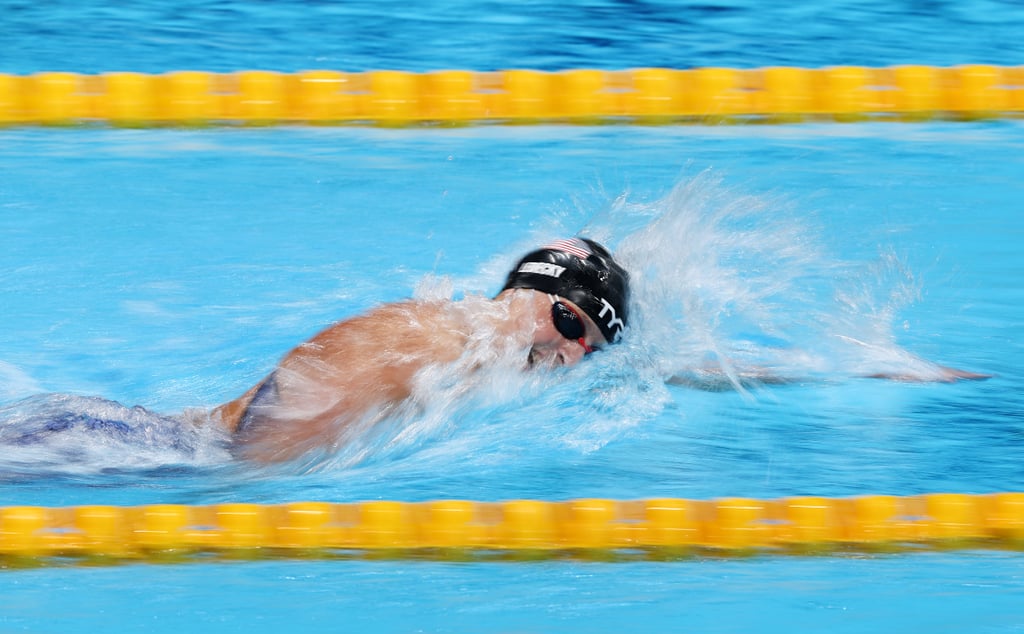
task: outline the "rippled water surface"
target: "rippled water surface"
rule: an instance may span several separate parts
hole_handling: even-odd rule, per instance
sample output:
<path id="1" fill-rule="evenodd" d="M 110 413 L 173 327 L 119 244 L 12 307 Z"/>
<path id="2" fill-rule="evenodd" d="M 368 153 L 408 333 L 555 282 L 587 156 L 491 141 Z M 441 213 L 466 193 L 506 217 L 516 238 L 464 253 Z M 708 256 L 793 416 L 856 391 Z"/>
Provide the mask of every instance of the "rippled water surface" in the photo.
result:
<path id="1" fill-rule="evenodd" d="M 1024 129 L 1017 120 L 951 123 L 693 127 L 480 127 L 437 129 L 320 128 L 123 130 L 102 128 L 0 128 L 0 505 L 43 505 L 529 498 L 538 499 L 891 494 L 1024 490 L 1022 372 Z M 642 621 L 651 630 L 740 631 L 1018 630 L 1024 561 L 1014 552 L 942 552 L 864 557 L 713 559 L 645 563 L 547 562 L 505 564 L 380 561 L 237 562 L 0 570 L 0 629 L 42 631 L 352 629 L 375 631 L 620 631 Z M 766 7 L 753 3 L 438 3 L 414 8 L 394 3 L 49 3 L 0 3 L 0 72 L 209 69 L 531 68 L 956 63 L 1021 64 L 1022 7 L 1011 2 L 835 2 Z M 501 395 L 453 403 L 448 417 L 406 419 L 368 440 L 363 452 L 265 468 L 234 462 L 214 434 L 180 432 L 180 418 L 235 397 L 263 376 L 283 353 L 332 321 L 403 296 L 496 292 L 505 267 L 535 241 L 584 229 L 614 247 L 639 272 L 635 324 L 628 341 L 573 370 Z M 793 382 L 708 392 L 680 384 L 696 363 L 722 355 L 775 369 Z M 936 363 L 995 375 L 987 381 L 954 384 L 889 382 L 857 377 L 876 371 L 929 373 Z"/>
<path id="2" fill-rule="evenodd" d="M 1021 64 L 1023 47 L 1019 35 L 1024 29 L 1024 6 L 1012 0 L 903 0 L 889 3 L 880 0 L 768 3 L 745 0 L 694 2 L 607 0 L 492 2 L 442 0 L 412 5 L 391 0 L 350 3 L 288 1 L 272 3 L 214 2 L 137 2 L 128 7 L 70 0 L 45 3 L 7 1 L 0 27 L 5 45 L 0 60 L 1 71 L 22 73 L 42 70 L 159 72 L 186 68 L 220 71 L 255 68 L 291 71 L 312 68 L 351 70 L 397 68 L 406 70 L 532 68 L 550 70 L 581 67 L 605 68 L 793 65 L 797 66 L 922 64 L 951 65 L 966 63 Z"/>

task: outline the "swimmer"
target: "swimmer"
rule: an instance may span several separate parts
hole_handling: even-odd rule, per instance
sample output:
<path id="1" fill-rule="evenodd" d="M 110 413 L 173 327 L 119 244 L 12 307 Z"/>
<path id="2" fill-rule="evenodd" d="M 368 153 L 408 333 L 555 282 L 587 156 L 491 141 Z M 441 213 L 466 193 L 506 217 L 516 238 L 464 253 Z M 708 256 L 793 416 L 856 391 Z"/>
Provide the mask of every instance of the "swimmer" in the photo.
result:
<path id="1" fill-rule="evenodd" d="M 212 416 L 231 434 L 234 451 L 240 456 L 264 462 L 286 461 L 313 449 L 342 445 L 350 428 L 382 420 L 408 402 L 425 370 L 442 366 L 463 366 L 470 371 L 485 361 L 513 357 L 522 368 L 572 366 L 596 349 L 620 341 L 628 319 L 629 275 L 600 243 L 585 238 L 562 239 L 525 255 L 512 269 L 501 292 L 495 298 L 469 297 L 461 300 L 427 301 L 411 300 L 379 306 L 364 314 L 334 324 L 288 353 L 268 376 L 237 399 L 216 408 Z"/>
<path id="2" fill-rule="evenodd" d="M 494 298 L 477 297 L 439 301 L 411 300 L 378 306 L 367 313 L 338 322 L 289 352 L 269 375 L 238 398 L 215 409 L 211 416 L 231 434 L 233 452 L 242 457 L 263 462 L 287 461 L 315 449 L 335 449 L 369 426 L 393 415 L 415 398 L 417 388 L 430 392 L 423 379 L 431 369 L 452 368 L 457 376 L 466 376 L 486 363 L 495 364 L 512 359 L 518 369 L 573 366 L 588 354 L 621 338 L 628 319 L 629 275 L 601 244 L 585 238 L 562 239 L 525 255 L 512 269 L 501 292 Z M 671 377 L 666 382 L 708 390 L 728 389 L 747 384 L 774 384 L 799 382 L 803 379 L 779 377 L 766 368 L 734 368 L 732 378 L 721 367 L 709 366 Z M 929 382 L 989 378 L 983 375 L 932 364 L 933 370 L 927 375 L 885 372 L 863 375 L 867 378 Z"/>

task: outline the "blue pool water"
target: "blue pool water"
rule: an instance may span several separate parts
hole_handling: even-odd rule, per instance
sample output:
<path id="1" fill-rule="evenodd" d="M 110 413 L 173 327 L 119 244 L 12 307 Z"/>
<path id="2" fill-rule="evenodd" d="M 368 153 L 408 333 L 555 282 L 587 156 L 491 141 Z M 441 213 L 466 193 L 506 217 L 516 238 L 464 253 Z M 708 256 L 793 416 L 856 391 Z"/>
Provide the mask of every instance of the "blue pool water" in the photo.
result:
<path id="1" fill-rule="evenodd" d="M 0 129 L 0 505 L 41 505 L 465 499 L 537 499 L 892 494 L 1023 490 L 1022 220 L 1024 127 L 1017 121 L 720 127 L 481 127 L 423 130 L 320 128 L 174 130 Z M 992 551 L 805 558 L 695 559 L 672 562 L 578 562 L 276 561 L 0 570 L 0 630 L 275 631 L 618 631 L 630 629 L 708 631 L 1021 631 L 1024 561 L 1018 553 Z M 112 9 L 99 4 L 2 5 L 0 72 L 274 68 L 533 68 L 789 64 L 1022 63 L 1016 38 L 1024 11 L 1014 3 L 814 3 L 813 8 L 763 9 L 752 3 L 616 3 L 438 4 L 429 11 L 379 5 L 196 3 Z M 262 468 L 232 461 L 214 434 L 177 432 L 176 416 L 232 399 L 265 375 L 282 354 L 332 321 L 399 297 L 495 292 L 505 266 L 536 241 L 583 229 L 614 247 L 641 275 L 630 339 L 571 371 L 439 405 L 444 415 L 408 419 L 331 458 Z M 799 380 L 790 385 L 707 392 L 665 382 L 715 353 L 772 367 Z M 996 375 L 981 383 L 911 384 L 853 378 L 875 370 L 933 372 L 931 361 Z M 55 412 L 100 413 L 121 424 L 93 425 Z"/>
<path id="2" fill-rule="evenodd" d="M 58 70 L 93 73 L 116 69 L 150 73 L 185 68 L 224 71 L 251 68 L 292 71 L 318 67 L 354 71 L 388 68 L 421 71 L 454 68 L 481 70 L 516 68 L 534 69 L 726 66 L 730 67 L 923 64 L 952 65 L 968 63 L 1021 64 L 1023 47 L 1019 35 L 1024 27 L 1024 8 L 1016 0 L 895 0 L 823 0 L 819 2 L 766 3 L 755 0 L 709 0 L 701 3 L 666 0 L 526 0 L 519 2 L 437 0 L 411 5 L 400 0 L 349 2 L 315 2 L 284 0 L 270 4 L 204 0 L 140 1 L 127 8 L 96 1 L 58 0 L 44 4 L 6 0 L 1 27 L 5 45 L 0 61 L 3 72 Z"/>

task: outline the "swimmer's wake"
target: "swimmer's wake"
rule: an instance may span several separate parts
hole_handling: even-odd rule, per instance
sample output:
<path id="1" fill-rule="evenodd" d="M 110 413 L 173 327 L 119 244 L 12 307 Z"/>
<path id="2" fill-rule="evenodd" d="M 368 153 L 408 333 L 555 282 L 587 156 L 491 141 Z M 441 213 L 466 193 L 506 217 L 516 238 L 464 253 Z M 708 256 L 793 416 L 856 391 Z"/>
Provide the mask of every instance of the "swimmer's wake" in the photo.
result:
<path id="1" fill-rule="evenodd" d="M 119 468 L 149 468 L 163 464 L 185 464 L 196 465 L 223 460 L 224 450 L 218 451 L 211 430 L 191 423 L 187 416 L 172 417 L 153 413 L 139 406 L 129 407 L 105 399 L 61 394 L 42 394 L 0 407 L 0 447 L 4 448 L 0 462 L 0 475 L 47 470 L 66 472 L 98 465 L 115 465 Z"/>
<path id="2" fill-rule="evenodd" d="M 813 231 L 767 199 L 732 194 L 707 174 L 678 185 L 662 200 L 639 204 L 620 198 L 584 231 L 606 242 L 623 234 L 612 256 L 597 242 L 543 236 L 546 246 L 517 261 L 503 290 L 495 299 L 470 294 L 456 302 L 448 292 L 381 307 L 335 325 L 289 354 L 272 373 L 241 397 L 209 413 L 170 417 L 97 399 L 56 395 L 37 396 L 0 408 L 0 443 L 10 464 L 47 463 L 107 464 L 113 459 L 140 464 L 221 462 L 231 453 L 260 461 L 291 461 L 306 468 L 353 465 L 379 454 L 398 455 L 432 437 L 454 434 L 471 406 L 514 422 L 525 409 L 552 411 L 576 428 L 557 432 L 563 442 L 587 451 L 656 416 L 671 399 L 670 385 L 743 391 L 752 386 L 847 377 L 876 377 L 910 381 L 947 381 L 985 377 L 928 362 L 899 347 L 892 332 L 895 315 L 913 295 L 911 280 L 898 278 L 882 290 L 884 310 L 865 285 L 865 266 L 828 259 Z M 550 369 L 574 364 L 600 347 L 606 349 L 572 371 Z M 512 253 L 500 257 L 507 268 Z"/>

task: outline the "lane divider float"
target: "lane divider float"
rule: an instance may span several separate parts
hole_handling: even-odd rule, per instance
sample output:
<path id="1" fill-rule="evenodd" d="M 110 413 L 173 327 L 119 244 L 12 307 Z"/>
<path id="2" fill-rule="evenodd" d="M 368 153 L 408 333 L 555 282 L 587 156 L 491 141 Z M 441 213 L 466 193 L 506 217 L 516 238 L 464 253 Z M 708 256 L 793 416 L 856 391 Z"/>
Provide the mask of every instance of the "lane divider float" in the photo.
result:
<path id="1" fill-rule="evenodd" d="M 894 120 L 1004 118 L 1024 114 L 1024 66 L 972 65 L 949 67 L 907 65 L 877 68 L 846 66 L 813 69 L 792 67 L 667 69 L 641 68 L 617 71 L 577 69 L 554 72 L 520 69 L 485 72 L 450 70 L 420 73 L 386 70 L 353 73 L 325 70 L 285 73 L 257 70 L 222 73 L 183 70 L 159 74 L 117 72 L 89 75 L 64 72 L 46 72 L 29 75 L 0 74 L 0 125 L 54 125 L 99 122 L 120 126 L 255 124 L 365 124 L 390 125 L 490 123 L 694 123 L 787 122 L 810 120 L 854 121 L 872 117 Z"/>
<path id="2" fill-rule="evenodd" d="M 826 554 L 848 551 L 936 548 L 1024 548 L 1024 493 L 1008 492 L 982 495 L 939 493 L 905 497 L 878 495 L 845 498 L 795 497 L 767 500 L 744 498 L 697 500 L 667 498 L 640 500 L 582 499 L 559 502 L 516 500 L 497 502 L 442 500 L 424 502 L 372 501 L 357 503 L 297 502 L 274 505 L 234 503 L 200 506 L 163 504 L 129 507 L 92 505 L 59 508 L 24 506 L 0 507 L 0 563 L 29 559 L 79 557 L 127 560 L 207 553 L 268 557 L 327 556 L 333 553 L 373 553 L 396 557 L 439 556 L 445 559 L 455 553 L 523 554 L 545 557 L 583 552 L 630 553 L 654 556 L 730 555 L 739 553 Z"/>

